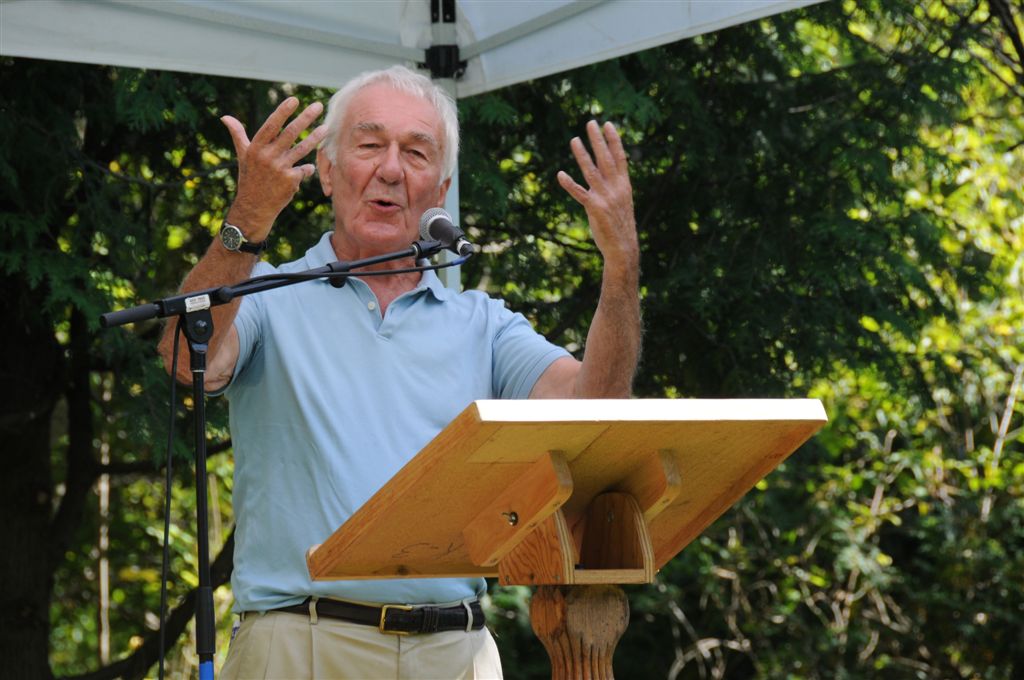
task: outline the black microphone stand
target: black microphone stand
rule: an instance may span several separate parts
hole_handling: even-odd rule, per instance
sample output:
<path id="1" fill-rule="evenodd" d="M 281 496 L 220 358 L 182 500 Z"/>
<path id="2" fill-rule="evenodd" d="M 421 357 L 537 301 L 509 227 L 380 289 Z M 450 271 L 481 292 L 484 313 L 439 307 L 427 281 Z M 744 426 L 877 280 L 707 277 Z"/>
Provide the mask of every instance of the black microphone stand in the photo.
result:
<path id="1" fill-rule="evenodd" d="M 349 276 L 361 275 L 353 270 L 393 260 L 429 257 L 447 247 L 439 241 L 417 240 L 406 250 L 353 261 L 339 261 L 303 272 L 259 276 L 232 286 L 215 287 L 169 297 L 134 307 L 102 314 L 99 322 L 105 328 L 156 318 L 181 316 L 183 332 L 188 342 L 193 393 L 194 446 L 195 450 L 198 562 L 198 587 L 196 605 L 196 650 L 200 661 L 199 680 L 214 680 L 213 660 L 215 651 L 215 622 L 210 568 L 207 497 L 206 424 L 204 380 L 208 347 L 214 331 L 211 307 L 229 303 L 238 297 L 321 278 L 327 278 L 336 287 L 343 287 Z M 161 627 L 165 623 L 161 611 Z"/>

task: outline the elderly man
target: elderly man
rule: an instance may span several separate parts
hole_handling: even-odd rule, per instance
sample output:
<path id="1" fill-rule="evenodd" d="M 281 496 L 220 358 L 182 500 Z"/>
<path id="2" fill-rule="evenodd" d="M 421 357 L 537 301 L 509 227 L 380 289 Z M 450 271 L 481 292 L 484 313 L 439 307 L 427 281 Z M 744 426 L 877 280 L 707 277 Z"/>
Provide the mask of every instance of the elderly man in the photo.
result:
<path id="1" fill-rule="evenodd" d="M 228 677 L 501 677 L 500 662 L 477 600 L 486 586 L 481 579 L 436 579 L 311 582 L 303 559 L 306 548 L 326 538 L 473 399 L 485 398 L 628 397 L 639 350 L 638 249 L 626 155 L 614 126 L 592 122 L 586 127 L 593 156 L 578 137 L 570 143 L 587 187 L 559 172 L 559 182 L 585 209 L 604 264 L 601 295 L 581 363 L 537 334 L 524 318 L 477 291 L 458 293 L 443 287 L 433 272 L 386 272 L 415 266 L 411 259 L 375 266 L 383 275 L 354 277 L 340 290 L 321 280 L 261 293 L 214 309 L 216 334 L 210 344 L 206 387 L 227 394 L 235 456 L 234 502 L 237 525 L 233 590 L 241 622 L 222 672 Z M 233 283 L 276 270 L 258 259 L 277 216 L 315 167 L 301 162 L 322 141 L 315 163 L 324 193 L 332 199 L 336 226 L 301 258 L 276 269 L 294 271 L 406 249 L 417 237 L 421 213 L 443 204 L 458 153 L 458 125 L 454 102 L 428 79 L 401 66 L 357 77 L 332 97 L 324 125 L 297 141 L 322 112 L 317 102 L 295 116 L 297 100 L 286 99 L 250 139 L 237 119 L 224 117 L 239 159 L 238 190 L 220 235 L 184 282 L 183 291 Z M 378 630 L 382 604 L 413 605 L 411 612 L 388 608 L 384 633 Z M 173 336 L 169 326 L 160 347 L 169 366 Z"/>

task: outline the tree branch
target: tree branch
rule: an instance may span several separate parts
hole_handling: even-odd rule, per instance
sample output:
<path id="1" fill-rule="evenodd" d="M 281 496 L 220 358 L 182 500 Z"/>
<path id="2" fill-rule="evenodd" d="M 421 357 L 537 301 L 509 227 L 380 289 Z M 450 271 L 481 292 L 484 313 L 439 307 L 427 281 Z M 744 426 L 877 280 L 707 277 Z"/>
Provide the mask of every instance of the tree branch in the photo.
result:
<path id="1" fill-rule="evenodd" d="M 86 320 L 80 311 L 74 309 L 70 317 L 70 385 L 66 393 L 68 408 L 68 428 L 67 469 L 65 477 L 65 491 L 51 524 L 49 539 L 49 552 L 53 563 L 59 565 L 84 514 L 82 510 L 88 493 L 97 477 L 96 470 L 98 464 L 93 454 L 94 429 L 91 408 L 90 374 L 88 354 L 89 338 Z"/>
<path id="2" fill-rule="evenodd" d="M 1024 99 L 1024 90 L 1014 83 L 1007 80 L 986 60 L 980 55 L 970 50 L 971 56 L 980 63 L 985 70 L 993 77 L 1001 83 L 1011 92 L 1019 98 Z"/>
<path id="3" fill-rule="evenodd" d="M 991 461 L 985 472 L 986 477 L 994 476 L 998 470 L 1010 422 L 1013 417 L 1018 390 L 1024 377 L 1024 361 L 1016 367 L 1013 379 L 1006 398 L 1003 413 L 1001 417 Z M 988 521 L 994 499 L 991 486 L 986 493 L 982 503 L 981 519 L 983 523 Z"/>
<path id="4" fill-rule="evenodd" d="M 1017 54 L 1017 65 L 1024 70 L 1024 41 L 1015 22 L 1010 5 L 1004 0 L 989 0 L 989 3 L 997 16 Z"/>

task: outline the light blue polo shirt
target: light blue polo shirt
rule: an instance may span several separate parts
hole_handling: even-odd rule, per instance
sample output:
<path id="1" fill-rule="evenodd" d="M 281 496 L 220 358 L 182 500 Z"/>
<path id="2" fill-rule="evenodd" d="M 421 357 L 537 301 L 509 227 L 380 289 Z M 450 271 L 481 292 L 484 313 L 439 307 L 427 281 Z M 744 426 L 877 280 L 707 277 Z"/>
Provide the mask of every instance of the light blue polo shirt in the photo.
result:
<path id="1" fill-rule="evenodd" d="M 232 580 L 236 611 L 266 610 L 295 604 L 312 595 L 370 602 L 418 604 L 452 602 L 478 594 L 485 587 L 482 579 L 418 579 L 312 582 L 304 557 L 308 547 L 323 542 L 425 445 L 474 399 L 526 398 L 540 375 L 554 360 L 569 354 L 537 334 L 522 315 L 510 312 L 503 303 L 476 291 L 458 293 L 444 287 L 433 272 L 424 272 L 417 288 L 393 300 L 382 319 L 377 298 L 363 281 L 353 278 L 340 290 L 319 279 L 244 297 L 235 320 L 241 350 L 232 380 L 225 392 L 230 402 L 230 423 L 235 457 L 234 506 L 237 527 Z M 280 266 L 277 271 L 303 271 L 337 260 L 328 233 L 300 259 Z M 270 264 L 258 263 L 253 276 L 276 271 Z M 430 508 L 424 508 L 423 522 L 430 522 Z"/>

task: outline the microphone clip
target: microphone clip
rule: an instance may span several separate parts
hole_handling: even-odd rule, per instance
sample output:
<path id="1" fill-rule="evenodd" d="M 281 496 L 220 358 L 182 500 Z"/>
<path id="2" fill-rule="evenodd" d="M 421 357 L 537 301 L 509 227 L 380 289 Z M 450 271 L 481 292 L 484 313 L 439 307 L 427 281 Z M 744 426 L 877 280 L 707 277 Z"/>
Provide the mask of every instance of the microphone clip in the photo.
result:
<path id="1" fill-rule="evenodd" d="M 413 242 L 412 246 L 416 251 L 416 259 L 428 258 L 443 250 L 445 246 L 441 241 L 435 240 L 420 239 Z"/>

